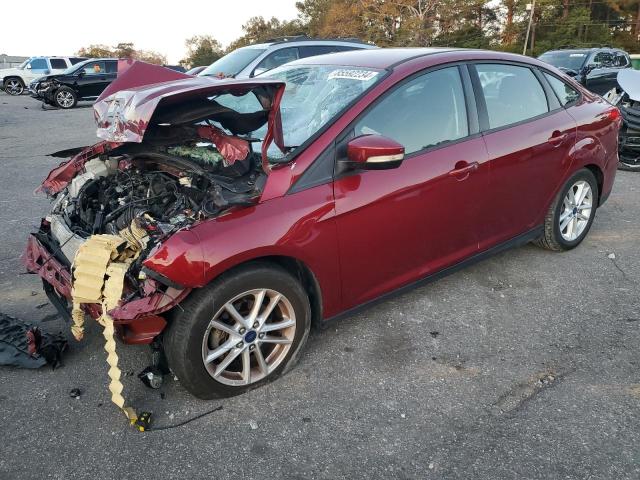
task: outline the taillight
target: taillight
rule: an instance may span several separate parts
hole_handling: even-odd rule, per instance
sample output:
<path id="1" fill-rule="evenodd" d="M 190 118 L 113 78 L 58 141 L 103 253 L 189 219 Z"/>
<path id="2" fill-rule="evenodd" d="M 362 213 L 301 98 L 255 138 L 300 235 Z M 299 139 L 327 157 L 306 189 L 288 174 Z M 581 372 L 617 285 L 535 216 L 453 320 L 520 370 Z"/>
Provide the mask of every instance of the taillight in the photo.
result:
<path id="1" fill-rule="evenodd" d="M 612 121 L 615 121 L 620 119 L 621 118 L 621 114 L 618 108 L 614 107 L 608 111 L 607 117 Z"/>

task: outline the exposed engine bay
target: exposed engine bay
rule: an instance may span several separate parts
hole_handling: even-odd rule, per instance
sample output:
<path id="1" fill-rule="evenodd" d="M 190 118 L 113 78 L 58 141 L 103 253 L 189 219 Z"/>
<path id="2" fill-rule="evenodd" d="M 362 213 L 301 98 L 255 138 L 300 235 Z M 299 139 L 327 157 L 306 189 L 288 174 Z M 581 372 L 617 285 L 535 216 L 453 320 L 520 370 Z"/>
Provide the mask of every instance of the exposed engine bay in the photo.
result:
<path id="1" fill-rule="evenodd" d="M 51 235 L 70 265 L 80 245 L 93 234 L 121 235 L 128 240 L 138 242 L 147 253 L 157 244 L 178 230 L 201 220 L 217 216 L 229 208 L 250 205 L 256 201 L 264 186 L 266 175 L 261 168 L 260 157 L 247 149 L 246 157 L 230 164 L 212 142 L 196 141 L 192 143 L 158 148 L 150 151 L 129 152 L 126 145 L 98 158 L 91 159 L 84 164 L 84 172 L 76 176 L 64 190 L 57 195 L 51 212 L 47 217 L 51 227 Z M 141 260 L 147 256 L 143 253 L 132 267 L 131 278 L 137 278 Z"/>
<path id="2" fill-rule="evenodd" d="M 63 316 L 73 322 L 72 331 L 78 339 L 82 337 L 82 324 L 85 313 L 105 324 L 112 320 L 119 336 L 127 343 L 151 343 L 168 324 L 161 315 L 180 303 L 192 290 L 144 266 L 177 233 L 234 209 L 249 207 L 259 202 L 273 165 L 286 159 L 266 155 L 272 143 L 285 155 L 279 109 L 285 86 L 283 81 L 265 80 L 222 81 L 189 76 L 141 62 L 135 62 L 106 89 L 94 105 L 97 134 L 103 141 L 88 147 L 74 148 L 51 155 L 68 159 L 51 171 L 39 189 L 53 199 L 51 210 L 28 240 L 23 259 L 28 271 L 41 277 L 47 296 Z"/>

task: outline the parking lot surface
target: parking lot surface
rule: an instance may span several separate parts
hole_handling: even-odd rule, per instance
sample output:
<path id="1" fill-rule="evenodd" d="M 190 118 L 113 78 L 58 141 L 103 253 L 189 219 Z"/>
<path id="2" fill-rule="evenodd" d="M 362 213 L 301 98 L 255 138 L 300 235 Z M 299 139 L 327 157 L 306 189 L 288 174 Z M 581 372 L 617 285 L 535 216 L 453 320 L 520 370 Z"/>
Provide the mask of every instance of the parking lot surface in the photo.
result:
<path id="1" fill-rule="evenodd" d="M 222 409 L 178 428 L 141 433 L 130 428 L 121 412 L 110 402 L 101 328 L 90 320 L 83 342 L 72 341 L 62 367 L 53 371 L 47 367 L 36 371 L 0 367 L 0 478 L 6 480 L 27 478 L 80 479 L 115 478 L 316 478 L 320 479 L 387 478 L 414 479 L 640 479 L 640 174 L 619 172 L 610 200 L 599 210 L 589 236 L 578 249 L 554 254 L 531 245 L 504 253 L 431 284 L 396 297 L 332 325 L 327 331 L 313 332 L 298 365 L 280 380 L 236 398 L 208 402 L 196 400 L 171 378 L 159 391 L 145 388 L 135 375 L 150 363 L 149 347 L 118 347 L 121 364 L 127 396 L 136 407 L 153 412 L 156 425 L 174 424 L 221 405 Z M 27 96 L 12 97 L 0 92 L 0 310 L 54 331 L 67 329 L 45 297 L 37 277 L 25 274 L 19 258 L 26 237 L 49 207 L 48 199 L 32 192 L 58 160 L 47 153 L 96 142 L 91 107 L 66 111 L 41 109 L 40 104 Z M 82 389 L 78 400 L 68 395 L 72 388 Z"/>

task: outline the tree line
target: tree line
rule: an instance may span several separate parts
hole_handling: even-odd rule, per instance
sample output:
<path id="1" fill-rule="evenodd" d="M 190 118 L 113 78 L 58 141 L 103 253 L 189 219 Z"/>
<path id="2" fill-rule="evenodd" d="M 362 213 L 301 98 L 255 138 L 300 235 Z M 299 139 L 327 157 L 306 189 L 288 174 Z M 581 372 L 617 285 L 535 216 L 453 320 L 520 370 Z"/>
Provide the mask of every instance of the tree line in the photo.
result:
<path id="1" fill-rule="evenodd" d="M 640 0 L 536 0 L 532 15 L 531 10 L 533 0 L 359 0 L 304 0 L 296 3 L 298 15 L 294 20 L 267 19 L 260 17 L 252 17 L 242 27 L 243 34 L 224 49 L 218 40 L 212 35 L 198 35 L 186 40 L 187 56 L 180 62 L 186 66 L 208 65 L 226 53 L 240 47 L 281 37 L 302 35 L 321 38 L 354 38 L 383 47 L 418 47 L 441 46 L 495 49 L 522 53 L 529 23 L 532 22 L 525 53 L 536 56 L 547 50 L 567 46 L 592 46 L 609 45 L 623 48 L 631 53 L 640 53 Z M 162 56 L 153 52 L 143 52 L 152 55 Z M 81 53 L 93 53 L 90 49 Z"/>
<path id="2" fill-rule="evenodd" d="M 100 44 L 93 44 L 82 48 L 77 51 L 75 55 L 91 58 L 129 58 L 143 61 L 154 64 L 162 65 L 167 64 L 167 59 L 165 55 L 154 51 L 136 49 L 133 43 L 120 43 L 113 47 Z"/>

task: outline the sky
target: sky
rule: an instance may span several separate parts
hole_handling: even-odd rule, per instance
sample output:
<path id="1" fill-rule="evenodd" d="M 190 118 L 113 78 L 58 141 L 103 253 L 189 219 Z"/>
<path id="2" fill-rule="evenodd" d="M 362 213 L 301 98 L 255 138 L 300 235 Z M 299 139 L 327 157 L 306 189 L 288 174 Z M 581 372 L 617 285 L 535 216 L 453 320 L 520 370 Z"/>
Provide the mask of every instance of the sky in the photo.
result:
<path id="1" fill-rule="evenodd" d="M 160 0 L 156 1 L 146 0 L 67 0 L 60 2 L 33 0 L 28 2 L 3 2 L 0 29 L 0 54 L 23 56 L 65 56 L 74 54 L 79 48 L 93 44 L 104 44 L 113 46 L 121 42 L 133 42 L 136 49 L 151 50 L 167 55 L 169 63 L 174 64 L 186 56 L 185 39 L 195 35 L 212 35 L 225 47 L 242 33 L 242 26 L 251 16 L 276 17 L 282 20 L 289 20 L 298 16 L 294 0 Z"/>

